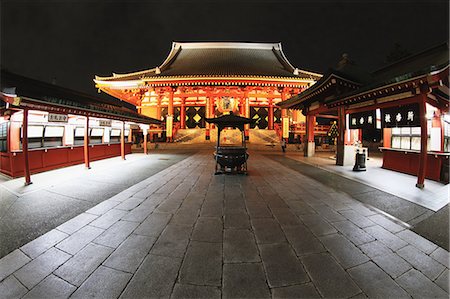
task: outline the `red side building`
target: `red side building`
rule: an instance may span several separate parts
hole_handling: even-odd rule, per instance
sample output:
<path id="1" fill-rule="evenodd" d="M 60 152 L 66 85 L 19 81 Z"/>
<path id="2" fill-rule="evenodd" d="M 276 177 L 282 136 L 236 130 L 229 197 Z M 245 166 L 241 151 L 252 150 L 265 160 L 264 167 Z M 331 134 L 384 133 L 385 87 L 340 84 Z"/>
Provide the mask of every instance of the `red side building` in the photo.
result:
<path id="1" fill-rule="evenodd" d="M 158 126 L 161 122 L 155 119 L 141 115 L 131 109 L 75 91 L 21 76 L 2 70 L 1 74 L 0 111 L 0 172 L 12 177 L 25 176 L 27 184 L 31 182 L 30 174 L 71 165 L 85 163 L 86 167 L 90 167 L 90 161 L 119 156 L 123 158 L 131 152 L 131 130 L 136 129 L 144 130 L 144 139 L 152 126 Z M 148 142 L 144 142 L 145 151 Z"/>
<path id="2" fill-rule="evenodd" d="M 383 168 L 398 171 L 418 176 L 416 187 L 423 188 L 425 178 L 448 183 L 449 179 L 450 133 L 449 94 L 449 53 L 448 44 L 443 44 L 403 59 L 371 73 L 361 70 L 345 57 L 336 69 L 331 69 L 314 86 L 286 101 L 278 104 L 281 108 L 302 110 L 306 116 L 308 145 L 305 152 L 306 156 L 314 155 L 314 133 L 312 129 L 316 115 L 328 115 L 338 119 L 339 136 L 337 142 L 337 165 L 344 165 L 354 160 L 355 151 L 354 144 L 360 141 L 364 130 L 381 130 L 383 144 L 380 148 L 383 153 Z"/>

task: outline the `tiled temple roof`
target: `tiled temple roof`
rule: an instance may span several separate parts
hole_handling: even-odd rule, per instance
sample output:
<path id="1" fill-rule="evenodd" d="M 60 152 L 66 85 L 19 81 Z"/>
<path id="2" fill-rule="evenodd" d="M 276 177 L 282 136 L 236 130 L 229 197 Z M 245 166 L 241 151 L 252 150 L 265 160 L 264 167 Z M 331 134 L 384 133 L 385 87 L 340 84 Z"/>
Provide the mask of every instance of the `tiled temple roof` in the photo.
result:
<path id="1" fill-rule="evenodd" d="M 121 75 L 115 74 L 111 77 L 96 77 L 97 80 L 112 81 L 133 80 L 157 78 L 172 77 L 226 77 L 230 76 L 249 77 L 264 77 L 318 80 L 322 76 L 319 74 L 297 69 L 290 64 L 283 52 L 280 43 L 219 42 L 195 43 L 184 43 L 174 42 L 171 51 L 163 64 L 158 67 L 148 70 Z"/>
<path id="2" fill-rule="evenodd" d="M 35 102 L 43 105 L 54 106 L 69 109 L 73 109 L 77 111 L 84 111 L 105 117 L 144 123 L 147 124 L 160 124 L 161 121 L 138 114 L 137 112 L 122 106 L 106 102 L 105 100 L 96 98 L 86 94 L 55 85 L 21 76 L 2 69 L 0 78 L 1 94 L 12 95 L 24 98 L 28 101 Z"/>

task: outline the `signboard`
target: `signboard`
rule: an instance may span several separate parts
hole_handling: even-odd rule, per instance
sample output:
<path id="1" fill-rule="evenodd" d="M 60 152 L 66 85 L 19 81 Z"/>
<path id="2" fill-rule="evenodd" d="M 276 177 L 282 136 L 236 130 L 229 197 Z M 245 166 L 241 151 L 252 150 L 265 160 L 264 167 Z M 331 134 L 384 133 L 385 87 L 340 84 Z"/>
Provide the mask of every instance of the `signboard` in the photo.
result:
<path id="1" fill-rule="evenodd" d="M 349 129 L 360 129 L 375 128 L 376 126 L 376 110 L 362 112 L 350 114 L 349 121 Z"/>
<path id="2" fill-rule="evenodd" d="M 228 96 L 223 96 L 217 101 L 216 102 L 217 110 L 222 113 L 227 114 L 232 111 L 235 112 L 238 110 L 238 106 L 239 102 L 238 100 Z"/>
<path id="3" fill-rule="evenodd" d="M 283 117 L 283 120 L 282 125 L 283 123 L 282 130 L 282 137 L 285 138 L 289 138 L 289 117 Z"/>
<path id="4" fill-rule="evenodd" d="M 419 104 L 411 104 L 409 105 L 401 106 L 382 109 L 382 128 L 403 127 L 416 127 L 420 126 Z"/>
<path id="5" fill-rule="evenodd" d="M 99 121 L 99 125 L 105 127 L 111 127 L 112 123 L 112 121 L 110 120 L 104 120 L 100 119 Z"/>
<path id="6" fill-rule="evenodd" d="M 49 113 L 48 116 L 48 122 L 68 122 L 68 115 L 63 114 L 59 114 Z"/>
<path id="7" fill-rule="evenodd" d="M 166 119 L 166 137 L 172 137 L 173 131 L 172 133 L 173 121 L 173 116 L 167 116 Z"/>

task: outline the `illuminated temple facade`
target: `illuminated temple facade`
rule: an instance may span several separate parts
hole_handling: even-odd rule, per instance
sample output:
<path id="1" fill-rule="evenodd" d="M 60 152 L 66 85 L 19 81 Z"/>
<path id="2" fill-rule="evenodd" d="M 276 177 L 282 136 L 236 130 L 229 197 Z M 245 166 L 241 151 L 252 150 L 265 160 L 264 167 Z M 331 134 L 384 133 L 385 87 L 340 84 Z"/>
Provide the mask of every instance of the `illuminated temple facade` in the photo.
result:
<path id="1" fill-rule="evenodd" d="M 165 132 L 167 139 L 171 140 L 178 129 L 204 128 L 205 139 L 209 140 L 211 127 L 204 119 L 231 112 L 243 116 L 257 119 L 257 123 L 245 129 L 245 137 L 249 137 L 249 129 L 266 129 L 286 133 L 290 126 L 304 122 L 304 118 L 300 112 L 280 109 L 275 105 L 305 90 L 321 78 L 320 74 L 302 70 L 293 66 L 284 54 L 280 43 L 218 42 L 182 43 L 174 42 L 167 58 L 161 65 L 147 70 L 124 74 L 114 74 L 109 77 L 96 76 L 94 81 L 98 89 L 114 97 L 135 105 L 141 114 L 165 121 Z"/>

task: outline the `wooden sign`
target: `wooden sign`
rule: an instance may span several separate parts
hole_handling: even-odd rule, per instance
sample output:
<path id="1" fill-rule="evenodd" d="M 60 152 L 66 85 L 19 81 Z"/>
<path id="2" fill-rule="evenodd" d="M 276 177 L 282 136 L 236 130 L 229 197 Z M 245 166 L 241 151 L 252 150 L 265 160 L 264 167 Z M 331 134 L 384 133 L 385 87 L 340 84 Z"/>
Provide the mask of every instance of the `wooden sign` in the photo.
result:
<path id="1" fill-rule="evenodd" d="M 419 108 L 419 104 L 411 104 L 407 105 L 382 109 L 382 128 L 403 127 L 419 127 L 420 125 Z"/>
<path id="2" fill-rule="evenodd" d="M 363 112 L 350 114 L 349 121 L 349 129 L 360 129 L 375 128 L 376 126 L 376 110 L 371 110 L 373 111 L 369 111 Z"/>
<path id="3" fill-rule="evenodd" d="M 111 127 L 112 123 L 112 121 L 110 120 L 104 120 L 100 119 L 99 121 L 99 125 L 105 127 Z"/>
<path id="4" fill-rule="evenodd" d="M 62 114 L 49 113 L 48 116 L 48 122 L 68 122 L 68 115 Z"/>

